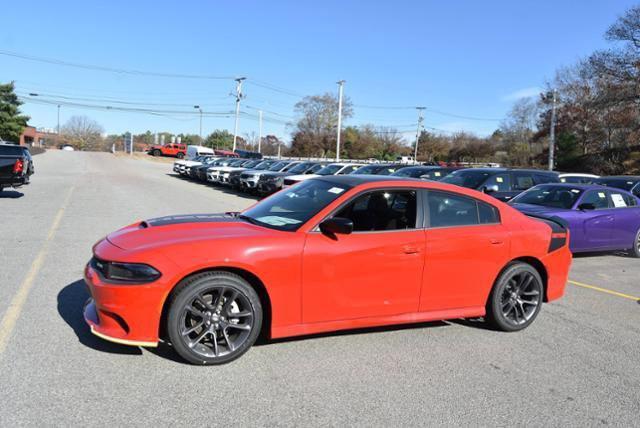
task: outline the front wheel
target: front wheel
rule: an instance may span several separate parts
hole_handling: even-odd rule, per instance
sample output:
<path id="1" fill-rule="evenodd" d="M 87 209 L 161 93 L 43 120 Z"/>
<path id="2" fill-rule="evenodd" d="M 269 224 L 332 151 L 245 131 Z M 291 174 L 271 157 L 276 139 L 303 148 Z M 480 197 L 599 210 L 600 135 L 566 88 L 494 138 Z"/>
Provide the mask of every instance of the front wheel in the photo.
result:
<path id="1" fill-rule="evenodd" d="M 495 328 L 505 331 L 519 331 L 529 326 L 537 316 L 541 308 L 543 299 L 543 282 L 537 270 L 527 263 L 517 262 L 508 265 L 506 269 L 502 272 L 495 283 L 487 304 L 486 313 L 487 321 Z"/>
<path id="2" fill-rule="evenodd" d="M 176 157 L 179 159 L 183 159 L 184 157 L 184 153 L 180 152 L 178 153 L 177 153 Z"/>
<path id="3" fill-rule="evenodd" d="M 249 283 L 239 276 L 228 272 L 213 271 L 199 274 L 187 279 L 180 284 L 169 308 L 167 329 L 170 341 L 178 354 L 192 364 L 211 365 L 227 363 L 241 356 L 254 344 L 260 332 L 263 314 L 259 297 Z"/>
<path id="4" fill-rule="evenodd" d="M 156 156 L 161 156 L 161 154 L 162 154 L 160 150 L 156 149 L 152 151 L 152 155 L 158 157 Z"/>

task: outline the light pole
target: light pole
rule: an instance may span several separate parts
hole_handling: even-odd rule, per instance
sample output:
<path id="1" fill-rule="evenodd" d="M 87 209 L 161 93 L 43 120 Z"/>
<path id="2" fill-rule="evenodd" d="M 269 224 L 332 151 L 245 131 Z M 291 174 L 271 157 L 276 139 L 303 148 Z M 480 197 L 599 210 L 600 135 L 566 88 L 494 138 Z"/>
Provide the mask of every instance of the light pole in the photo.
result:
<path id="1" fill-rule="evenodd" d="M 556 89 L 553 90 L 552 107 L 552 111 L 550 127 L 549 155 L 548 164 L 548 168 L 551 172 L 554 168 L 554 163 L 555 141 L 556 112 L 557 95 L 557 91 Z"/>
<path id="2" fill-rule="evenodd" d="M 236 148 L 238 129 L 239 122 L 240 104 L 241 99 L 243 98 L 242 93 L 242 84 L 246 77 L 242 77 L 235 79 L 236 83 L 236 101 L 235 122 L 234 131 L 233 146 L 233 150 L 235 153 Z"/>
<path id="3" fill-rule="evenodd" d="M 341 80 L 336 83 L 339 85 L 339 92 L 338 115 L 337 134 L 336 157 L 336 161 L 340 161 L 340 150 L 341 128 L 342 105 L 343 91 L 343 86 L 346 80 Z"/>
<path id="4" fill-rule="evenodd" d="M 417 163 L 419 139 L 423 122 L 423 112 L 425 109 L 425 107 L 416 107 L 419 116 L 418 119 L 417 131 L 416 136 L 416 140 L 414 152 L 414 163 Z"/>
<path id="5" fill-rule="evenodd" d="M 263 114 L 262 110 L 259 110 L 259 129 L 258 148 L 258 153 L 261 153 L 261 148 L 262 130 L 262 114 Z"/>
<path id="6" fill-rule="evenodd" d="M 199 111 L 200 115 L 199 130 L 200 142 L 201 146 L 203 142 L 202 139 L 202 118 L 203 112 L 200 106 L 198 105 L 194 105 L 194 109 L 196 109 Z"/>

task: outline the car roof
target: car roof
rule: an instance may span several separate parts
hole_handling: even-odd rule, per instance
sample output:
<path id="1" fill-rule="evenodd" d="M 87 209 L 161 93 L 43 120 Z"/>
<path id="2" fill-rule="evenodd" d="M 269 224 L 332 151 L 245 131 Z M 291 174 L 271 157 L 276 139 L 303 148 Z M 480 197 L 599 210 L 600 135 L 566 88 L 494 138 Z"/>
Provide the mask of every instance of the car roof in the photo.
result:
<path id="1" fill-rule="evenodd" d="M 419 183 L 423 183 L 426 181 L 422 180 L 404 177 L 399 177 L 379 175 L 370 175 L 348 174 L 346 175 L 339 175 L 323 176 L 317 179 L 343 185 L 354 187 L 362 184 L 374 182 L 382 182 L 389 181 L 387 182 L 402 181 L 413 181 Z"/>
<path id="2" fill-rule="evenodd" d="M 629 180 L 640 180 L 640 176 L 634 175 L 620 175 L 618 176 L 602 176 L 598 178 L 601 179 L 605 179 L 603 180 L 610 179 Z"/>
<path id="3" fill-rule="evenodd" d="M 537 186 L 549 186 L 569 188 L 576 189 L 585 190 L 583 191 L 595 189 L 600 190 L 613 190 L 617 192 L 619 191 L 627 193 L 631 193 L 623 189 L 619 189 L 614 187 L 600 185 L 596 184 L 578 183 L 544 183 Z"/>

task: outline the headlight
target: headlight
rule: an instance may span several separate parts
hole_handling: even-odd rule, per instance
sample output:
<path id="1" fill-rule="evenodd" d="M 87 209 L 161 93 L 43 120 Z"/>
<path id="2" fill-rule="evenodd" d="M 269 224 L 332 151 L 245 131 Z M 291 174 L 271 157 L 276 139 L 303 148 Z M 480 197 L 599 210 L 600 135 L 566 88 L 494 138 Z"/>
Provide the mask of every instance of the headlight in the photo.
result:
<path id="1" fill-rule="evenodd" d="M 111 281 L 138 283 L 152 282 L 160 278 L 161 274 L 157 269 L 145 264 L 131 263 L 109 262 L 93 258 L 91 262 L 93 268 L 101 273 L 104 278 Z"/>

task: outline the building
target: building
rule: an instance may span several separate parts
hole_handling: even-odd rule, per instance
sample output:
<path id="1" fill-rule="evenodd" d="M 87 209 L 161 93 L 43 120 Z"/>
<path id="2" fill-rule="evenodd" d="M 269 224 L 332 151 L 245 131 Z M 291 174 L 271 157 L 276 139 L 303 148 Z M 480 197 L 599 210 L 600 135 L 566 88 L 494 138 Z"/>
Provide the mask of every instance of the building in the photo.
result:
<path id="1" fill-rule="evenodd" d="M 54 145 L 58 135 L 48 130 L 41 129 L 39 130 L 32 126 L 27 126 L 24 130 L 20 136 L 19 145 L 26 145 L 32 147 L 36 146 L 39 147 L 50 146 Z"/>

